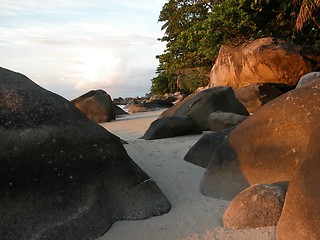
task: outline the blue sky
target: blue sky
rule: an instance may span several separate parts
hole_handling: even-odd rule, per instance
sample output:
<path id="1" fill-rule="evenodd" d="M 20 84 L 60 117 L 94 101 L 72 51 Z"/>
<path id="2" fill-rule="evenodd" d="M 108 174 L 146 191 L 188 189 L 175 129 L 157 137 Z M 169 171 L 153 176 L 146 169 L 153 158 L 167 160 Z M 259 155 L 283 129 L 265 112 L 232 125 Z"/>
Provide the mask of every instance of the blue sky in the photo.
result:
<path id="1" fill-rule="evenodd" d="M 154 57 L 165 49 L 165 43 L 158 42 L 157 38 L 162 37 L 161 27 L 162 23 L 157 22 L 160 10 L 167 0 L 51 0 L 0 0 L 0 66 L 24 74 L 41 86 L 68 99 L 72 99 L 92 89 L 104 89 L 113 97 L 142 96 L 150 90 L 151 78 L 155 76 L 155 71 L 159 61 Z"/>

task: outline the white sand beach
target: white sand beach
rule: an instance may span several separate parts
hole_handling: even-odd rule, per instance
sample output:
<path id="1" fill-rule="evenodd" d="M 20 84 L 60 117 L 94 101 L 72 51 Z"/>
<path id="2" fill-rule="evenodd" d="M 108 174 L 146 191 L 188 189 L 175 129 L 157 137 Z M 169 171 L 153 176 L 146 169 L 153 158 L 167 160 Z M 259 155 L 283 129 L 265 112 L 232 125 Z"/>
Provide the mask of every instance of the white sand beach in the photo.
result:
<path id="1" fill-rule="evenodd" d="M 171 203 L 172 207 L 171 211 L 164 215 L 144 220 L 128 221 L 119 221 L 114 224 L 105 235 L 101 236 L 98 240 L 202 240 L 221 239 L 236 240 L 240 239 L 251 240 L 271 240 L 275 239 L 275 227 L 240 230 L 229 230 L 222 227 L 222 217 L 229 201 L 221 200 L 207 197 L 201 194 L 199 189 L 199 185 L 205 169 L 189 163 L 183 160 L 183 158 L 187 152 L 202 135 L 196 135 L 162 139 L 145 141 L 147 140 L 139 139 L 149 127 L 150 123 L 157 118 L 161 111 L 152 111 L 154 112 L 137 113 L 119 118 L 115 121 L 100 125 L 129 143 L 124 146 L 131 157 L 158 185 Z"/>

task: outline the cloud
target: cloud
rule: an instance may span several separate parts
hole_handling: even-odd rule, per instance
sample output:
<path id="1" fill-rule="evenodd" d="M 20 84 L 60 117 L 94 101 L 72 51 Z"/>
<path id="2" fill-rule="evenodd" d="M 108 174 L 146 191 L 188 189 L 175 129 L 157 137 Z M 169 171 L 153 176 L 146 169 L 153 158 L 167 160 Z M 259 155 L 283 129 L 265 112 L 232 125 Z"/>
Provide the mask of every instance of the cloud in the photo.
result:
<path id="1" fill-rule="evenodd" d="M 45 0 L 40 2 L 36 0 L 21 1 L 1 0 L 0 5 L 0 19 L 2 23 L 0 27 L 0 50 L 2 54 L 0 61 L 0 66 L 25 74 L 40 85 L 69 99 L 76 97 L 93 88 L 104 88 L 110 94 L 115 97 L 119 96 L 142 95 L 149 91 L 152 78 L 158 63 L 155 56 L 163 51 L 165 45 L 156 40 L 161 34 L 160 27 L 157 23 L 158 14 L 165 0 L 158 0 L 154 1 L 144 0 L 127 1 L 103 0 Z"/>

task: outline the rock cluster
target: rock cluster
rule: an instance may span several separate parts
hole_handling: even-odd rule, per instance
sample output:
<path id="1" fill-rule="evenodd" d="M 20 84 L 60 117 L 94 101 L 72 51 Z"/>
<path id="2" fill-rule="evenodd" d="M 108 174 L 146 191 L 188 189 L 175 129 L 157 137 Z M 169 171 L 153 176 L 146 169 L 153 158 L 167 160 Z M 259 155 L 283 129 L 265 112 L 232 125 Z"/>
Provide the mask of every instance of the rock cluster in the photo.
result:
<path id="1" fill-rule="evenodd" d="M 211 72 L 211 81 L 208 87 L 223 86 L 233 86 L 236 96 L 252 115 L 243 121 L 235 122 L 235 127 L 228 129 L 228 120 L 224 115 L 230 116 L 233 114 L 214 112 L 211 116 L 215 121 L 219 120 L 219 124 L 210 128 L 215 132 L 204 135 L 190 150 L 184 159 L 199 166 L 207 168 L 200 185 L 201 192 L 205 195 L 221 199 L 227 199 L 232 200 L 224 215 L 224 226 L 228 228 L 247 228 L 277 225 L 277 239 L 320 239 L 320 232 L 318 227 L 320 216 L 320 209 L 318 203 L 320 199 L 320 193 L 315 186 L 319 179 L 320 173 L 318 157 L 320 148 L 318 142 L 320 135 L 318 124 L 320 120 L 320 85 L 319 72 L 311 72 L 319 69 L 319 51 L 309 51 L 283 42 L 275 43 L 270 39 L 260 39 L 235 49 L 222 47 L 217 60 Z"/>
<path id="2" fill-rule="evenodd" d="M 210 130 L 209 121 L 210 114 L 217 112 L 224 112 L 235 113 L 245 115 L 249 115 L 246 109 L 235 97 L 233 90 L 229 87 L 218 87 L 205 90 L 191 95 L 186 98 L 172 107 L 164 111 L 155 122 L 158 124 L 152 124 L 147 131 L 161 134 L 153 138 L 159 138 L 179 136 L 188 134 L 201 133 L 198 129 L 203 130 Z M 159 123 L 165 121 L 167 125 L 170 121 L 170 129 L 176 129 L 173 131 L 161 131 Z M 179 119 L 190 119 L 189 122 L 193 121 L 195 123 L 182 126 L 181 124 L 186 123 L 186 121 L 176 121 Z"/>

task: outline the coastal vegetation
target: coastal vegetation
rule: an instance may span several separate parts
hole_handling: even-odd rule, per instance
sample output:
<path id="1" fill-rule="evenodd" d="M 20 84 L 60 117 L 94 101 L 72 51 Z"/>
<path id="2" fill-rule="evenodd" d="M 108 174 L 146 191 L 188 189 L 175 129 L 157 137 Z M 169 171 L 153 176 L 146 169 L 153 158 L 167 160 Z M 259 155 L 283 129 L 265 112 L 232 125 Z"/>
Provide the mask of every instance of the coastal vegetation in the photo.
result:
<path id="1" fill-rule="evenodd" d="M 163 7 L 159 16 L 159 22 L 163 23 L 162 28 L 164 35 L 158 40 L 166 43 L 166 50 L 156 57 L 160 60 L 156 72 L 156 76 L 152 80 L 151 92 L 157 94 L 172 93 L 178 91 L 182 91 L 188 94 L 195 91 L 199 87 L 207 85 L 210 71 L 222 44 L 235 46 L 261 37 L 273 37 L 275 41 L 279 39 L 306 46 L 320 46 L 320 17 L 319 13 L 320 1 L 316 0 L 205 0 L 169 0 Z"/>

